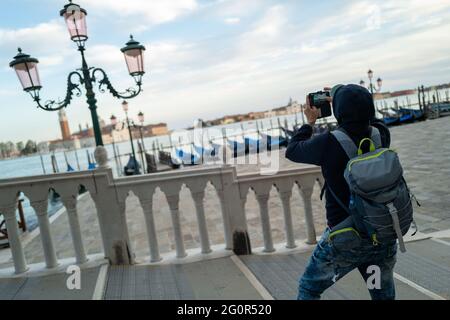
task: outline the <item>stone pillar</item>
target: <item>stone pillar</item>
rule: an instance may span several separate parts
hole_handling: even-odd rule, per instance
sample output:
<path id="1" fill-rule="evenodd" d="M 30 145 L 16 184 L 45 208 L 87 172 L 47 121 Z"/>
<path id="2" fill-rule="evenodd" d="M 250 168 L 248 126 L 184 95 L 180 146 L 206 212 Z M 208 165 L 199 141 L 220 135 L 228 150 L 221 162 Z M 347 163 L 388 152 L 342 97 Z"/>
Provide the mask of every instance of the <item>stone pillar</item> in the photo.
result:
<path id="1" fill-rule="evenodd" d="M 291 208 L 291 201 L 292 191 L 286 191 L 284 192 L 279 192 L 280 197 L 282 204 L 283 209 L 285 226 L 286 238 L 287 243 L 285 248 L 292 249 L 296 247 L 293 226 Z"/>
<path id="2" fill-rule="evenodd" d="M 130 244 L 128 233 L 128 228 L 124 212 L 120 206 L 122 205 L 118 198 L 114 184 L 111 169 L 107 169 L 101 170 L 99 169 L 92 172 L 93 178 L 95 181 L 95 187 L 90 190 L 91 197 L 95 203 L 104 249 L 105 257 L 114 265 L 128 265 L 133 263 L 134 258 L 134 254 Z"/>
<path id="3" fill-rule="evenodd" d="M 128 245 L 129 254 L 128 256 L 129 260 L 129 264 L 134 264 L 135 262 L 135 256 L 129 236 L 127 224 L 126 213 L 126 198 L 125 201 L 121 203 L 119 200 L 118 206 L 120 214 L 120 219 L 124 227 L 123 230 L 123 237 L 125 238 Z"/>
<path id="4" fill-rule="evenodd" d="M 224 198 L 223 204 L 225 204 L 226 214 L 230 224 L 230 233 L 233 238 L 233 250 L 236 255 L 247 255 L 251 254 L 251 245 L 248 233 L 247 224 L 243 203 L 239 200 L 241 196 L 236 174 L 236 169 L 232 167 L 223 167 L 221 174 L 221 190 L 223 190 Z"/>
<path id="5" fill-rule="evenodd" d="M 274 252 L 275 250 L 273 245 L 271 225 L 270 220 L 268 206 L 269 194 L 263 194 L 261 195 L 257 195 L 257 200 L 259 205 L 260 211 L 261 220 L 263 237 L 264 239 L 264 252 Z"/>
<path id="6" fill-rule="evenodd" d="M 312 186 L 308 185 L 305 186 L 301 185 L 299 191 L 304 203 L 305 222 L 305 226 L 307 235 L 307 244 L 317 244 L 313 215 L 312 206 L 311 196 L 312 197 L 314 183 Z"/>
<path id="7" fill-rule="evenodd" d="M 183 258 L 187 256 L 187 254 L 184 247 L 184 243 L 181 225 L 180 221 L 179 204 L 179 194 L 174 194 L 170 195 L 166 194 L 166 197 L 170 208 L 172 221 L 175 240 L 176 250 L 176 254 L 177 258 Z"/>
<path id="8" fill-rule="evenodd" d="M 58 263 L 55 249 L 52 237 L 50 228 L 50 224 L 48 214 L 48 200 L 47 199 L 35 202 L 31 202 L 31 206 L 33 207 L 36 212 L 37 217 L 40 231 L 40 236 L 42 243 L 46 265 L 49 269 L 57 267 Z"/>
<path id="9" fill-rule="evenodd" d="M 226 206 L 225 201 L 224 192 L 221 190 L 216 189 L 217 194 L 220 201 L 221 210 L 223 222 L 224 232 L 224 236 L 226 248 L 226 250 L 231 250 L 233 249 L 233 245 L 232 234 L 230 228 L 230 223 L 228 218 L 226 214 Z"/>
<path id="10" fill-rule="evenodd" d="M 151 259 L 150 262 L 157 262 L 162 260 L 160 255 L 156 229 L 154 220 L 153 209 L 153 203 L 152 199 L 141 199 L 140 197 L 140 202 L 143 209 L 146 226 L 147 233 Z"/>
<path id="11" fill-rule="evenodd" d="M 63 198 L 62 201 L 67 210 L 68 218 L 72 240 L 74 248 L 76 259 L 77 264 L 82 264 L 88 261 L 85 250 L 82 238 L 81 230 L 79 220 L 77 208 L 77 198 L 70 196 L 72 197 Z"/>
<path id="12" fill-rule="evenodd" d="M 94 152 L 94 157 L 97 163 L 99 169 L 103 169 L 108 168 L 108 156 L 107 149 L 103 146 L 97 146 Z"/>
<path id="13" fill-rule="evenodd" d="M 16 210 L 15 206 L 2 210 L 5 221 L 6 227 L 8 234 L 8 239 L 10 246 L 16 275 L 26 272 L 28 268 L 26 261 L 22 244 L 20 238 L 18 223 L 16 217 Z"/>
<path id="14" fill-rule="evenodd" d="M 205 191 L 199 191 L 191 194 L 195 204 L 200 237 L 201 247 L 201 251 L 204 255 L 211 252 L 209 237 L 207 227 L 205 214 L 204 207 L 204 203 Z"/>

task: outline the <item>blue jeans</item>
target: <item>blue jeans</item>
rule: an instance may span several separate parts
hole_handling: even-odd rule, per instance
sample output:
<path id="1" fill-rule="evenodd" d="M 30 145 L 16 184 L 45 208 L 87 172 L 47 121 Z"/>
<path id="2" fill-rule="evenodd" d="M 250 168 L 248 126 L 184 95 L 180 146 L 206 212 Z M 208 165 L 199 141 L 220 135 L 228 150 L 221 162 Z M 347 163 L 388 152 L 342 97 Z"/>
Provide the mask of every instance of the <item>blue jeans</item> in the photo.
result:
<path id="1" fill-rule="evenodd" d="M 378 266 L 381 274 L 378 286 L 372 286 L 369 290 L 372 300 L 395 300 L 395 289 L 393 275 L 393 271 L 396 260 L 397 244 L 383 245 L 373 246 L 372 242 L 368 240 L 363 240 L 361 246 L 347 250 L 337 249 L 328 242 L 329 228 L 324 233 L 313 253 L 310 259 L 303 275 L 299 282 L 299 287 L 298 300 L 319 300 L 323 292 L 344 276 L 357 267 L 365 282 L 374 283 L 372 276 L 375 274 L 369 266 Z"/>

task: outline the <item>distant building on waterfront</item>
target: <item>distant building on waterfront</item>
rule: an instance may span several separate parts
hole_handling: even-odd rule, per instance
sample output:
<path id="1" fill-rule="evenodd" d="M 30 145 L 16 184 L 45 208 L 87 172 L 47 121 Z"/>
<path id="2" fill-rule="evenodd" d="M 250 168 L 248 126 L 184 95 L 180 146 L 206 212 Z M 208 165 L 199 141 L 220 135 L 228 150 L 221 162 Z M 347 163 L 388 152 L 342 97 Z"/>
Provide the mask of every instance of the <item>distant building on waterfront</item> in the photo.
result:
<path id="1" fill-rule="evenodd" d="M 61 109 L 58 113 L 59 120 L 61 131 L 62 136 L 62 140 L 65 141 L 72 140 L 69 124 L 67 116 L 65 109 Z"/>
<path id="2" fill-rule="evenodd" d="M 157 124 L 151 124 L 143 127 L 143 133 L 145 137 L 150 137 L 157 136 L 168 135 L 169 133 L 168 127 L 166 123 L 159 123 Z"/>
<path id="3" fill-rule="evenodd" d="M 301 112 L 301 104 L 296 101 L 293 101 L 291 97 L 287 105 L 271 109 L 266 111 L 252 112 L 246 113 L 248 114 L 228 115 L 217 119 L 204 121 L 205 126 L 215 126 L 231 124 L 236 122 L 251 121 L 260 120 L 266 118 L 271 118 L 281 116 L 292 115 Z"/>
<path id="4" fill-rule="evenodd" d="M 102 129 L 102 134 L 104 144 L 109 144 L 113 142 L 120 142 L 129 140 L 129 132 L 127 127 L 124 122 L 119 122 L 114 128 L 110 125 L 105 125 Z M 151 137 L 167 135 L 170 133 L 168 127 L 166 123 L 160 123 L 156 124 L 143 125 L 142 129 L 142 134 L 144 138 Z M 140 139 L 140 131 L 138 127 L 132 127 L 132 133 L 133 139 Z"/>
<path id="5" fill-rule="evenodd" d="M 58 117 L 61 131 L 61 139 L 50 141 L 45 146 L 45 143 L 40 143 L 38 149 L 43 150 L 40 152 L 73 149 L 77 149 L 80 147 L 78 141 L 71 135 L 69 121 L 65 109 L 61 109 L 58 113 Z"/>

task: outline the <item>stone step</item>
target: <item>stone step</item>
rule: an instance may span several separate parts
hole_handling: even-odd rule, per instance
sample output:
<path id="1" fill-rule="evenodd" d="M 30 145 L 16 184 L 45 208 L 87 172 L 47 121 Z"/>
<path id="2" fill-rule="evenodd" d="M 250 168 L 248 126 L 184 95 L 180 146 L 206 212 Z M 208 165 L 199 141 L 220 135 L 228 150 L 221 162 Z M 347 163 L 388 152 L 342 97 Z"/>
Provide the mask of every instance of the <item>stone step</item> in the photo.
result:
<path id="1" fill-rule="evenodd" d="M 67 280 L 69 275 L 62 273 L 42 276 L 28 277 L 21 277 L 5 279 L 0 279 L 0 301 L 7 300 L 88 300 L 92 299 L 99 275 L 100 267 L 96 267 L 88 269 L 83 269 L 81 273 L 81 290 L 69 290 L 67 287 Z"/>
<path id="2" fill-rule="evenodd" d="M 109 300 L 194 300 L 200 299 L 211 300 L 261 300 L 262 297 L 248 279 L 243 274 L 230 257 L 223 258 L 185 264 L 174 264 L 153 266 L 149 265 L 125 266 L 112 266 L 109 270 L 104 299 Z"/>
<path id="3" fill-rule="evenodd" d="M 421 241 L 413 242 L 407 244 L 407 252 L 403 254 L 399 253 L 395 272 L 422 287 L 446 299 L 450 299 L 450 245 L 430 239 Z"/>
<path id="4" fill-rule="evenodd" d="M 291 300 L 297 298 L 298 286 L 298 280 L 303 273 L 311 253 L 296 253 L 298 254 L 276 255 L 257 255 L 240 257 L 257 278 L 275 299 L 286 300 Z M 347 275 L 324 293 L 323 300 L 369 300 L 370 296 L 364 281 L 358 271 L 356 270 Z M 402 282 L 396 279 L 397 300 L 429 300 L 430 297 Z"/>

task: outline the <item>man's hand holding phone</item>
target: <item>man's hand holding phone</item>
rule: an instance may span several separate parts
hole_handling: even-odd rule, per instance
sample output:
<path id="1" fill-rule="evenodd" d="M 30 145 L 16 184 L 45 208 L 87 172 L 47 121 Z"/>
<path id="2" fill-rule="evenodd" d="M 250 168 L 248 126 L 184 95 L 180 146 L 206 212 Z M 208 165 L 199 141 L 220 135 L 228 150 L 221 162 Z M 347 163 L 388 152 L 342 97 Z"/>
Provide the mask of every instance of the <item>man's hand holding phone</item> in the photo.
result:
<path id="1" fill-rule="evenodd" d="M 304 110 L 302 110 L 306 117 L 307 121 L 309 125 L 314 126 L 321 113 L 319 109 L 314 106 L 310 106 L 309 96 L 307 96 L 306 101 L 306 103 L 304 107 L 301 108 Z"/>
<path id="2" fill-rule="evenodd" d="M 311 97 L 315 94 L 308 94 L 306 98 L 306 104 L 304 108 L 303 106 L 303 112 L 305 115 L 307 119 L 309 125 L 314 126 L 318 118 L 326 117 L 332 115 L 327 112 L 325 113 L 327 114 L 322 114 L 322 107 L 318 107 L 313 105 L 312 100 L 315 100 Z M 329 107 L 332 102 L 332 98 L 329 96 L 325 98 L 328 103 Z M 325 87 L 324 92 L 328 94 L 331 90 L 331 88 Z M 326 107 L 327 111 L 331 112 L 331 108 L 327 108 Z"/>

